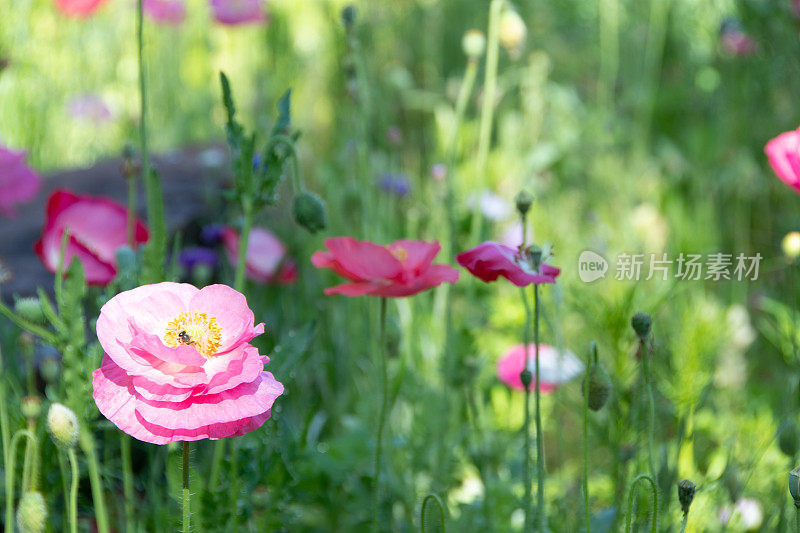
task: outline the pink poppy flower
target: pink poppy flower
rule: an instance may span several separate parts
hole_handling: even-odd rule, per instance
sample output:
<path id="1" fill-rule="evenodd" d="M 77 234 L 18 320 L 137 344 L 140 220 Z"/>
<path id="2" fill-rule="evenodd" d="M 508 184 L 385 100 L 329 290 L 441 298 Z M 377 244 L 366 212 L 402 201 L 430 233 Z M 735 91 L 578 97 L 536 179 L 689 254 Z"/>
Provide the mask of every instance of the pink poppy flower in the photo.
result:
<path id="1" fill-rule="evenodd" d="M 53 273 L 57 272 L 62 238 L 65 227 L 70 230 L 63 265 L 68 266 L 74 256 L 82 263 L 87 283 L 94 285 L 107 285 L 116 276 L 116 250 L 127 243 L 127 209 L 113 200 L 103 197 L 81 196 L 65 190 L 57 190 L 52 193 L 47 202 L 45 225 L 40 239 L 34 246 L 35 251 L 47 269 Z M 147 229 L 138 219 L 136 223 L 135 238 L 137 243 L 147 242 L 148 236 Z"/>
<path id="2" fill-rule="evenodd" d="M 533 263 L 531 252 L 521 252 L 510 247 L 496 242 L 485 242 L 476 247 L 456 255 L 457 262 L 477 277 L 486 282 L 495 281 L 498 277 L 503 276 L 515 285 L 522 287 L 530 284 L 555 283 L 555 279 L 560 273 L 560 269 L 550 266 L 542 261 L 537 269 Z"/>
<path id="3" fill-rule="evenodd" d="M 288 257 L 286 245 L 272 232 L 264 228 L 254 227 L 250 232 L 246 257 L 245 272 L 250 279 L 259 283 L 274 283 L 282 285 L 293 283 L 297 278 L 297 266 L 294 260 Z M 234 267 L 238 264 L 239 234 L 234 229 L 227 227 L 222 230 L 222 241 L 229 260 Z"/>
<path id="4" fill-rule="evenodd" d="M 80 17 L 88 17 L 100 8 L 107 0 L 55 0 L 55 3 L 59 10 L 66 15 Z"/>
<path id="5" fill-rule="evenodd" d="M 225 285 L 212 285 L 200 289 L 188 284 L 164 282 L 140 287 L 116 295 L 103 306 L 97 322 L 97 337 L 105 352 L 100 368 L 93 372 L 93 396 L 100 412 L 126 433 L 145 442 L 164 444 L 177 440 L 218 439 L 242 435 L 261 427 L 270 416 L 273 402 L 285 389 L 263 366 L 270 360 L 248 342 L 264 332 L 264 323 L 254 325 L 254 316 L 243 295 Z"/>
<path id="6" fill-rule="evenodd" d="M 550 392 L 581 374 L 584 370 L 584 365 L 576 355 L 567 350 L 560 351 L 551 346 L 539 343 L 540 392 Z M 524 344 L 518 344 L 509 349 L 497 363 L 497 377 L 509 387 L 520 390 L 524 390 L 520 375 L 526 367 L 526 352 Z M 529 370 L 533 373 L 535 372 L 535 357 L 536 351 L 535 344 L 531 343 L 529 347 L 529 360 L 527 364 Z M 532 382 L 535 383 L 535 373 Z"/>
<path id="7" fill-rule="evenodd" d="M 106 123 L 111 121 L 113 117 L 112 113 L 101 97 L 95 94 L 88 93 L 82 95 L 76 96 L 69 100 L 67 107 L 69 113 L 73 118 L 86 120 L 98 124 Z"/>
<path id="8" fill-rule="evenodd" d="M 780 179 L 800 193 L 800 129 L 782 133 L 767 143 L 764 150 L 775 173 Z"/>
<path id="9" fill-rule="evenodd" d="M 250 23 L 260 23 L 266 21 L 267 17 L 263 0 L 211 0 L 210 4 L 212 9 L 214 19 L 221 24 L 228 25 L 238 25 Z"/>
<path id="10" fill-rule="evenodd" d="M 144 0 L 143 5 L 145 13 L 158 23 L 174 25 L 179 25 L 186 19 L 186 9 L 183 0 Z"/>
<path id="11" fill-rule="evenodd" d="M 26 152 L 22 151 L 16 152 L 0 146 L 0 214 L 10 217 L 16 216 L 17 212 L 16 208 L 17 204 L 24 203 L 31 200 L 39 191 L 41 184 L 40 177 L 25 164 Z"/>
<path id="12" fill-rule="evenodd" d="M 326 295 L 341 294 L 347 296 L 371 295 L 385 297 L 401 297 L 410 296 L 437 286 L 444 282 L 455 283 L 459 276 L 458 271 L 447 265 L 431 263 L 441 247 L 438 242 L 399 240 L 387 246 L 378 245 L 368 241 L 358 241 L 349 237 L 325 239 L 325 245 L 328 250 L 315 252 L 310 259 L 317 268 L 328 268 L 351 282 L 324 289 Z"/>

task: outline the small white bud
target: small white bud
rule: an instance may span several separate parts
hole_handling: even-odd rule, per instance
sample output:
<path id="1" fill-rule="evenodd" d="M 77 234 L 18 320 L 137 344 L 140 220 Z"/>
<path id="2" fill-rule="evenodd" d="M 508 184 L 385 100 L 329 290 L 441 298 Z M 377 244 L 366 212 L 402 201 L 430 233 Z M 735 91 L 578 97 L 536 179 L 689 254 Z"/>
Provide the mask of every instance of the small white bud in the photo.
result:
<path id="1" fill-rule="evenodd" d="M 52 438 L 57 445 L 64 448 L 71 448 L 76 445 L 78 438 L 79 426 L 77 418 L 75 414 L 72 410 L 60 403 L 53 403 L 50 408 L 47 417 L 47 424 L 48 430 Z"/>

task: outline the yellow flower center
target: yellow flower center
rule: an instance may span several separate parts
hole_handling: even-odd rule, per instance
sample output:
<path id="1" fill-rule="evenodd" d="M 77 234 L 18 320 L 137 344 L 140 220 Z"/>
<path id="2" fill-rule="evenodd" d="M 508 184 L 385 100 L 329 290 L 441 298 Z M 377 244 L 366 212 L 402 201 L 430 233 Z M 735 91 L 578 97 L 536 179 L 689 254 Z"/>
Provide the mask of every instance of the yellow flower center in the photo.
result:
<path id="1" fill-rule="evenodd" d="M 206 313 L 196 311 L 192 312 L 182 312 L 167 325 L 163 338 L 166 345 L 173 348 L 182 345 L 189 345 L 195 347 L 199 353 L 205 357 L 210 357 L 214 356 L 221 343 L 222 335 L 222 330 L 217 323 L 216 317 L 209 317 Z"/>
<path id="2" fill-rule="evenodd" d="M 405 248 L 398 246 L 391 250 L 392 255 L 394 255 L 401 263 L 405 262 L 408 256 L 408 252 Z"/>

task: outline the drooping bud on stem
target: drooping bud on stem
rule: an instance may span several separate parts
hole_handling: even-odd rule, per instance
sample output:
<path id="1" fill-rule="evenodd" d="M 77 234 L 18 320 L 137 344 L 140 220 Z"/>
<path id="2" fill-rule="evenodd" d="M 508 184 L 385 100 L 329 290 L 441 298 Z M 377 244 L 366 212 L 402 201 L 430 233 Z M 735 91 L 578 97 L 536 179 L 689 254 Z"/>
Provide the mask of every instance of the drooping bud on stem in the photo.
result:
<path id="1" fill-rule="evenodd" d="M 696 486 L 690 479 L 682 479 L 678 484 L 678 493 L 679 501 L 681 505 L 681 509 L 684 515 L 687 515 L 695 494 Z"/>
<path id="2" fill-rule="evenodd" d="M 327 217 L 325 203 L 318 195 L 307 191 L 302 191 L 295 196 L 293 208 L 295 219 L 297 223 L 312 233 L 325 229 L 327 225 Z"/>
<path id="3" fill-rule="evenodd" d="M 23 532 L 28 533 L 40 533 L 44 531 L 47 524 L 47 510 L 45 501 L 41 492 L 35 491 L 28 491 L 23 494 L 20 500 L 16 516 L 18 529 Z"/>
<path id="4" fill-rule="evenodd" d="M 651 319 L 650 315 L 644 312 L 638 312 L 631 318 L 631 324 L 633 328 L 640 340 L 645 341 L 649 335 L 651 330 Z"/>
<path id="5" fill-rule="evenodd" d="M 74 412 L 63 404 L 55 403 L 50 406 L 47 417 L 47 428 L 54 442 L 59 446 L 66 449 L 72 448 L 76 445 L 78 440 L 79 426 L 77 418 Z"/>

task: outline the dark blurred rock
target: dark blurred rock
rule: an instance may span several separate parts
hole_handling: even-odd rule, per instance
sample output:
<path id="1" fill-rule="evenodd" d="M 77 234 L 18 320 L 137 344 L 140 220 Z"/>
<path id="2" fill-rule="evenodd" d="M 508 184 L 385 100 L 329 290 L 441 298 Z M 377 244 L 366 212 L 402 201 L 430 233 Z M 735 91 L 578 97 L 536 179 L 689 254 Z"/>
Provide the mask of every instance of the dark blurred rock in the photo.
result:
<path id="1" fill-rule="evenodd" d="M 56 172 L 46 175 L 39 195 L 36 200 L 19 208 L 19 215 L 14 219 L 0 218 L 0 258 L 12 273 L 11 280 L 3 284 L 2 292 L 4 300 L 9 300 L 13 294 L 27 296 L 35 294 L 36 287 L 41 286 L 51 293 L 53 282 L 53 275 L 45 269 L 33 250 L 34 243 L 39 239 L 44 221 L 46 200 L 53 190 L 64 188 L 82 194 L 107 196 L 123 204 L 127 203 L 127 184 L 120 171 L 122 158 L 101 161 L 89 168 Z M 211 199 L 219 200 L 220 192 L 229 175 L 227 146 L 220 144 L 186 148 L 154 157 L 153 165 L 160 174 L 165 202 L 165 213 L 167 225 L 170 232 L 182 227 L 192 220 L 208 214 Z M 145 221 L 145 203 L 143 185 L 139 180 L 139 215 Z"/>

